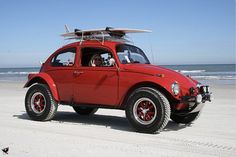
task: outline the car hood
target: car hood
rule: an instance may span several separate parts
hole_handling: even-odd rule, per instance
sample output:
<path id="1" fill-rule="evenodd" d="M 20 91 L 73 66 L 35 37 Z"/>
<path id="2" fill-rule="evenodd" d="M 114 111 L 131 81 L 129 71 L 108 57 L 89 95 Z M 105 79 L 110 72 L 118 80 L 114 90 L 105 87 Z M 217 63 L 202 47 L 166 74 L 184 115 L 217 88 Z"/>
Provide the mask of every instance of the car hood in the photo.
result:
<path id="1" fill-rule="evenodd" d="M 140 73 L 144 74 L 157 76 L 161 76 L 166 79 L 167 79 L 171 82 L 173 82 L 175 81 L 179 83 L 180 85 L 180 86 L 188 88 L 191 87 L 196 87 L 197 80 L 194 80 L 188 76 L 186 76 L 176 71 L 159 66 L 148 64 L 126 64 L 124 67 L 124 69 L 129 71 L 132 72 Z"/>

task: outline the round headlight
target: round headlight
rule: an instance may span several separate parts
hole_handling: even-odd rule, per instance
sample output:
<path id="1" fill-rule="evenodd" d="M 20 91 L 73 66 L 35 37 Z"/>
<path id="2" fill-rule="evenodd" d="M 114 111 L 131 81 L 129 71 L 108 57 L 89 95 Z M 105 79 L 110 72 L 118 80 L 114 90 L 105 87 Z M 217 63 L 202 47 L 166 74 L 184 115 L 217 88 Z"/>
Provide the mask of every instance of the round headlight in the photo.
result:
<path id="1" fill-rule="evenodd" d="M 197 86 L 199 89 L 202 85 L 199 81 L 196 86 Z"/>
<path id="2" fill-rule="evenodd" d="M 174 82 L 171 86 L 172 92 L 175 94 L 173 95 L 178 95 L 180 91 L 180 88 L 178 83 L 176 82 Z"/>

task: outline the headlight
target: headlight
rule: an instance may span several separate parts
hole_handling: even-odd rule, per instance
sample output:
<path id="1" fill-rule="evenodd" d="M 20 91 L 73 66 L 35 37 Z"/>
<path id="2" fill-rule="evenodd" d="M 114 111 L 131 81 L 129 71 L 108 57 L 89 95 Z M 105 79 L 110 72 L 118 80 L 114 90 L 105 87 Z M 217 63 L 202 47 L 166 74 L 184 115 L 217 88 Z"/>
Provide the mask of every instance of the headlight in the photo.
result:
<path id="1" fill-rule="evenodd" d="M 197 86 L 199 89 L 202 85 L 199 81 L 196 86 Z"/>
<path id="2" fill-rule="evenodd" d="M 180 88 L 178 83 L 176 82 L 174 82 L 171 86 L 172 92 L 175 94 L 173 95 L 178 95 L 180 91 Z"/>

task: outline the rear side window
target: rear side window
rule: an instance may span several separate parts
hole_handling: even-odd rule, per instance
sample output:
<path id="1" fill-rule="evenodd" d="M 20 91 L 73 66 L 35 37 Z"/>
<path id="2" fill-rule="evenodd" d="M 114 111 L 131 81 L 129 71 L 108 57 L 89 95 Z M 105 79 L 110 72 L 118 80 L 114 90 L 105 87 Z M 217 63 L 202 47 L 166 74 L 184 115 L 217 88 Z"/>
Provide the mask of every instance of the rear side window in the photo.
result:
<path id="1" fill-rule="evenodd" d="M 51 61 L 51 65 L 54 67 L 69 67 L 74 65 L 75 61 L 75 56 L 76 50 L 75 48 L 71 48 L 69 49 L 63 50 L 63 51 L 59 53 L 55 56 L 53 58 Z"/>

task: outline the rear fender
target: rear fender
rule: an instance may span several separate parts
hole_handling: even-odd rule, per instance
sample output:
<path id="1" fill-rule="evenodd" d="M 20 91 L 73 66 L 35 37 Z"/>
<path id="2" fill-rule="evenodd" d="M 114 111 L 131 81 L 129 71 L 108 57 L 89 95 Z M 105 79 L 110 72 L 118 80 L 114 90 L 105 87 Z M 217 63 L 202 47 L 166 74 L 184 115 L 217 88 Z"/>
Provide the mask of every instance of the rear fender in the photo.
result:
<path id="1" fill-rule="evenodd" d="M 47 73 L 41 72 L 40 73 L 34 74 L 29 74 L 28 76 L 28 80 L 26 84 L 25 83 L 24 88 L 30 87 L 33 84 L 38 83 L 47 84 L 50 89 L 51 92 L 53 96 L 56 101 L 59 101 L 59 98 L 56 85 L 51 77 Z"/>

